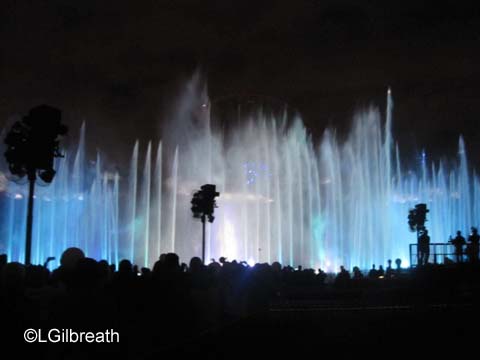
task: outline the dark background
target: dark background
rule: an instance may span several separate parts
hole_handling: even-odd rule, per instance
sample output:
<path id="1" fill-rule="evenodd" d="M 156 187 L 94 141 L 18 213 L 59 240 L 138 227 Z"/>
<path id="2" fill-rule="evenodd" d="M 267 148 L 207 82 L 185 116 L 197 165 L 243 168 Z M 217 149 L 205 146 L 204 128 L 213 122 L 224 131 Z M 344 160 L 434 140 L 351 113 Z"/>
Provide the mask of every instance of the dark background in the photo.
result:
<path id="1" fill-rule="evenodd" d="M 308 128 L 317 140 L 328 124 L 345 133 L 356 109 L 372 104 L 384 111 L 387 87 L 391 85 L 394 98 L 394 136 L 400 142 L 403 154 L 413 160 L 412 154 L 424 148 L 433 160 L 443 156 L 455 157 L 459 134 L 465 135 L 470 157 L 475 165 L 480 163 L 480 137 L 477 129 L 478 115 L 480 47 L 480 15 L 478 8 L 456 1 L 399 1 L 395 2 L 339 0 L 331 1 L 267 1 L 145 0 L 139 1 L 3 0 L 0 5 L 0 128 L 10 123 L 12 116 L 25 114 L 30 107 L 43 103 L 61 107 L 65 122 L 70 125 L 72 140 L 77 134 L 81 121 L 86 119 L 89 147 L 102 149 L 112 164 L 127 159 L 135 138 L 158 140 L 169 102 L 195 70 L 199 69 L 206 75 L 211 98 L 242 94 L 256 94 L 275 98 L 301 113 Z"/>

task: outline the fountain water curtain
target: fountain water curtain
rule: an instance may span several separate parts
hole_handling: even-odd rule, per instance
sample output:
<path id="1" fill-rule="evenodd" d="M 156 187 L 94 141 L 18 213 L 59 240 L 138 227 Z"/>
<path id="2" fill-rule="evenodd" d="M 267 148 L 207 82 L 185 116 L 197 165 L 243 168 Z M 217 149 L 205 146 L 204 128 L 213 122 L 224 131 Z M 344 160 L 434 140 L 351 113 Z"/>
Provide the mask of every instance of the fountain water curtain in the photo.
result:
<path id="1" fill-rule="evenodd" d="M 97 157 L 94 168 L 88 166 L 85 157 L 85 126 L 82 126 L 78 147 L 57 161 L 57 176 L 49 187 L 37 187 L 34 220 L 32 256 L 33 263 L 42 263 L 48 255 L 58 257 L 65 248 L 75 246 L 82 248 L 88 256 L 116 263 L 126 257 L 141 266 L 152 266 L 160 253 L 177 252 L 183 261 L 201 254 L 201 225 L 190 214 L 190 201 L 193 193 L 204 183 L 215 183 L 220 194 L 214 223 L 207 227 L 207 259 L 224 256 L 230 259 L 300 265 L 336 271 L 340 265 L 368 268 L 373 264 L 384 264 L 387 259 L 402 258 L 402 265 L 408 265 L 408 244 L 415 241 L 415 235 L 409 231 L 407 223 L 408 209 L 423 201 L 430 209 L 427 225 L 433 242 L 443 242 L 458 229 L 465 232 L 472 226 L 478 225 L 480 197 L 479 178 L 469 169 L 464 142 L 460 137 L 458 159 L 455 165 L 448 167 L 443 163 L 427 163 L 424 157 L 416 169 L 407 171 L 402 167 L 398 146 L 392 138 L 392 99 L 389 91 L 385 120 L 375 107 L 355 114 L 352 127 L 345 141 L 339 141 L 334 130 L 328 128 L 315 146 L 300 118 L 289 119 L 257 112 L 225 131 L 216 130 L 211 124 L 210 109 L 204 88 L 195 80 L 186 87 L 164 132 L 168 137 L 156 144 L 135 142 L 130 161 L 128 178 L 103 171 L 101 157 Z M 6 252 L 11 260 L 23 261 L 27 186 L 9 182 L 3 174 L 0 180 L 1 231 L 0 238 L 0 253 Z"/>

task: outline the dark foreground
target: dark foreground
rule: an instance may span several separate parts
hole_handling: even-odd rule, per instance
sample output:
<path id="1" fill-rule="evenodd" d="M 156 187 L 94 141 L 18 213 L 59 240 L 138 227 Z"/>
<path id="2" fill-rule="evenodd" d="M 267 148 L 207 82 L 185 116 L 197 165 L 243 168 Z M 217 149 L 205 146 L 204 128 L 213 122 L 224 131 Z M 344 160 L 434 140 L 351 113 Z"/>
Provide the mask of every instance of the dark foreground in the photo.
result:
<path id="1" fill-rule="evenodd" d="M 40 267 L 23 268 L 16 265 L 5 265 L 2 274 L 0 345 L 4 353 L 20 358 L 76 359 L 109 358 L 121 359 L 220 358 L 298 358 L 330 356 L 341 357 L 386 357 L 402 355 L 406 357 L 478 354 L 480 345 L 479 318 L 480 290 L 480 269 L 479 265 L 433 266 L 414 270 L 408 269 L 395 273 L 389 278 L 354 278 L 338 276 L 331 282 L 309 270 L 295 271 L 262 264 L 251 268 L 228 263 L 214 267 L 181 267 L 174 256 L 158 263 L 152 271 L 138 275 L 128 264 L 111 273 L 106 265 L 87 258 L 79 260 L 73 268 L 60 268 L 50 274 Z M 23 339 L 26 329 L 40 329 L 44 335 L 51 329 L 99 332 L 111 329 L 119 333 L 119 343 L 29 343 Z"/>
<path id="2" fill-rule="evenodd" d="M 415 358 L 420 355 L 428 358 L 450 354 L 461 355 L 478 354 L 478 330 L 479 310 L 471 306 L 453 306 L 444 305 L 416 308 L 374 308 L 362 309 L 358 308 L 346 309 L 285 309 L 281 311 L 274 310 L 262 316 L 253 317 L 184 343 L 168 352 L 172 356 L 189 356 L 225 359 L 235 357 L 248 359 L 263 356 L 270 358 L 304 358 L 312 356 L 319 358 L 325 356 L 378 358 L 403 356 L 407 358 Z"/>

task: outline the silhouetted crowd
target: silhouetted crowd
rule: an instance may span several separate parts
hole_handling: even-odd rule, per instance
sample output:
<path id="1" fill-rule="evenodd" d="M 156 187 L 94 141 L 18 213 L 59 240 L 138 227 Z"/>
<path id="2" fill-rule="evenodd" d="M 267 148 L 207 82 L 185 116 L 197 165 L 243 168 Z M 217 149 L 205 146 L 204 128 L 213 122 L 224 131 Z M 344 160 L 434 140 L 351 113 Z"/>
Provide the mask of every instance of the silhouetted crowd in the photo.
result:
<path id="1" fill-rule="evenodd" d="M 8 262 L 5 255 L 0 255 L 0 310 L 3 322 L 3 339 L 8 339 L 14 344 L 23 341 L 22 332 L 29 328 L 40 329 L 63 328 L 83 329 L 87 331 L 114 329 L 120 333 L 123 340 L 118 345 L 98 349 L 99 353 L 121 352 L 127 358 L 141 358 L 154 351 L 176 346 L 189 338 L 258 314 L 265 314 L 269 309 L 296 306 L 306 301 L 315 301 L 327 307 L 344 303 L 370 305 L 407 303 L 413 300 L 424 299 L 425 282 L 431 286 L 439 281 L 445 282 L 449 294 L 454 293 L 452 287 L 457 285 L 454 278 L 449 282 L 444 274 L 434 276 L 425 269 L 418 269 L 416 273 L 402 268 L 400 259 L 395 260 L 395 267 L 389 259 L 386 268 L 374 266 L 366 275 L 356 266 L 351 273 L 342 266 L 338 275 L 328 274 L 321 270 L 295 268 L 277 263 L 248 266 L 245 262 L 227 261 L 224 257 L 205 266 L 198 257 L 192 258 L 188 265 L 182 263 L 175 253 L 162 254 L 152 269 L 144 268 L 139 269 L 128 260 L 122 260 L 117 267 L 104 260 L 99 261 L 86 257 L 79 248 L 70 248 L 63 253 L 58 269 L 49 272 L 47 266 L 33 265 L 28 266 L 15 262 Z M 52 358 L 66 358 L 79 351 L 77 346 L 54 344 L 57 346 L 45 346 L 38 350 Z M 423 275 L 429 281 L 421 282 Z"/>

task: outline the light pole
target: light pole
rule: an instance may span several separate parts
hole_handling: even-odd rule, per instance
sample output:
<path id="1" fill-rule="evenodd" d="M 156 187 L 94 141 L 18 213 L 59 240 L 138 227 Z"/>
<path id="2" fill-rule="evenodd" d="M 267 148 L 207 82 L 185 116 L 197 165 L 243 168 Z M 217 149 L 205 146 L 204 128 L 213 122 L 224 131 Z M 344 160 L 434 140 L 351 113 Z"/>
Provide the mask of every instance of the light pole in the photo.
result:
<path id="1" fill-rule="evenodd" d="M 67 134 L 68 128 L 61 123 L 61 111 L 47 105 L 41 105 L 31 109 L 26 117 L 25 115 L 21 121 L 15 122 L 6 137 L 4 142 L 7 146 L 5 157 L 9 165 L 9 169 L 12 174 L 21 178 L 27 176 L 29 184 L 29 191 L 27 211 L 27 220 L 25 250 L 25 265 L 31 264 L 31 251 L 35 182 L 38 175 L 46 183 L 52 182 L 56 172 L 53 167 L 54 157 L 63 157 L 59 152 L 59 143 L 58 136 Z"/>
<path id="2" fill-rule="evenodd" d="M 205 229 L 206 219 L 208 216 L 208 220 L 211 224 L 214 220 L 214 215 L 213 217 L 214 210 L 217 206 L 216 204 L 215 197 L 219 197 L 220 193 L 216 191 L 216 186 L 211 184 L 206 184 L 201 186 L 201 190 L 195 192 L 191 201 L 192 206 L 191 208 L 194 218 L 200 218 L 202 223 L 202 261 L 205 265 Z"/>

